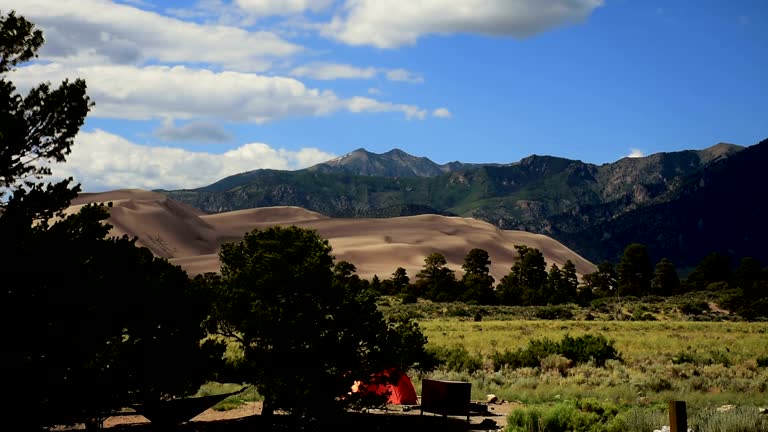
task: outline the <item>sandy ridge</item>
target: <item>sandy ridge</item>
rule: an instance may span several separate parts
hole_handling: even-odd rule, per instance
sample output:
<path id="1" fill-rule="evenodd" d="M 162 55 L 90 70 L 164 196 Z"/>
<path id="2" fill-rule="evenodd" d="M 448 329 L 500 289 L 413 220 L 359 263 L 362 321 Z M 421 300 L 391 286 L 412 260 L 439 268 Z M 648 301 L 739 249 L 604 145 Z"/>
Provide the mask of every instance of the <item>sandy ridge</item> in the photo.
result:
<path id="1" fill-rule="evenodd" d="M 569 259 L 575 263 L 579 275 L 595 271 L 593 264 L 550 237 L 521 231 L 501 230 L 490 224 L 476 219 L 433 215 L 421 215 L 382 219 L 350 219 L 332 218 L 298 207 L 283 206 L 251 209 L 208 215 L 188 205 L 175 201 L 159 193 L 133 189 L 80 195 L 66 212 L 76 212 L 83 204 L 113 202 L 108 222 L 114 226 L 110 235 L 126 235 L 139 237 L 137 243 L 148 248 L 155 254 L 183 267 L 192 276 L 205 272 L 218 272 L 219 263 L 217 254 L 221 244 L 240 240 L 245 233 L 256 228 L 264 228 L 276 225 L 294 225 L 317 230 L 320 235 L 329 240 L 337 261 L 346 260 L 356 265 L 360 277 L 369 278 L 375 274 L 387 279 L 398 266 L 404 267 L 412 278 L 422 267 L 426 256 L 433 252 L 439 252 L 446 256 L 449 267 L 461 274 L 461 265 L 467 252 L 475 247 L 487 250 L 491 258 L 491 273 L 497 281 L 508 273 L 516 254 L 514 244 L 524 244 L 541 250 L 548 263 L 557 263 L 560 267 Z"/>

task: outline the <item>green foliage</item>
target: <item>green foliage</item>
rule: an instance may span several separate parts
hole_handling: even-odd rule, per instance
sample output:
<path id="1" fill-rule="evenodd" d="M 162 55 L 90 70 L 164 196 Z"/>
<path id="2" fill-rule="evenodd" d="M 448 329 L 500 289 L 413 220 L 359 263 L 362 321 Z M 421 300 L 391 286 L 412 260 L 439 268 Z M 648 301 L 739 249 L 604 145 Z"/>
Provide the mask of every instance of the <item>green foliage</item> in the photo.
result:
<path id="1" fill-rule="evenodd" d="M 756 359 L 756 363 L 757 367 L 766 368 L 768 368 L 768 356 L 761 356 L 763 357 L 759 357 Z"/>
<path id="2" fill-rule="evenodd" d="M 514 368 L 529 367 L 533 368 L 539 367 L 544 359 L 552 355 L 559 354 L 572 361 L 576 364 L 583 364 L 591 362 L 598 366 L 603 366 L 607 360 L 620 360 L 621 358 L 612 341 L 608 341 L 603 335 L 596 336 L 589 334 L 577 337 L 572 337 L 566 334 L 559 343 L 547 338 L 530 340 L 527 347 L 518 349 L 515 351 L 505 350 L 501 352 L 495 352 L 490 356 L 496 371 L 505 367 Z"/>
<path id="3" fill-rule="evenodd" d="M 585 291 L 597 298 L 609 296 L 613 294 L 618 285 L 616 272 L 613 263 L 607 261 L 603 261 L 598 266 L 595 272 L 584 275 L 583 279 L 585 286 Z"/>
<path id="4" fill-rule="evenodd" d="M 699 263 L 694 271 L 686 277 L 685 286 L 686 291 L 700 291 L 705 289 L 713 283 L 722 282 L 726 284 L 731 280 L 732 276 L 731 262 L 727 257 L 714 251 L 708 255 Z"/>
<path id="5" fill-rule="evenodd" d="M 732 362 L 727 351 L 713 350 L 706 354 L 700 354 L 689 348 L 684 350 L 680 350 L 677 354 L 673 356 L 671 360 L 673 364 L 679 365 L 688 363 L 700 366 L 721 365 L 727 367 L 731 366 Z"/>
<path id="6" fill-rule="evenodd" d="M 551 355 L 559 354 L 559 344 L 547 338 L 535 339 L 530 340 L 527 347 L 519 349 L 515 351 L 506 350 L 492 353 L 490 357 L 493 363 L 495 370 L 499 370 L 504 367 L 514 368 L 529 367 L 539 367 L 543 359 Z"/>
<path id="7" fill-rule="evenodd" d="M 619 408 L 609 403 L 601 403 L 593 399 L 568 401 L 546 406 L 540 406 L 513 410 L 508 417 L 508 432 L 536 432 L 540 431 L 555 432 L 595 432 L 622 431 L 625 425 L 620 417 L 618 419 Z"/>
<path id="8" fill-rule="evenodd" d="M 537 307 L 534 313 L 535 318 L 550 320 L 566 320 L 573 319 L 574 315 L 572 311 L 569 307 L 561 305 L 556 305 L 552 306 L 545 306 Z"/>
<path id="9" fill-rule="evenodd" d="M 620 360 L 620 356 L 612 341 L 607 340 L 604 335 L 596 335 L 586 334 L 575 338 L 568 335 L 564 336 L 560 343 L 559 349 L 559 353 L 572 360 L 578 364 L 590 362 L 594 362 L 597 366 L 604 366 L 607 360 Z"/>
<path id="10" fill-rule="evenodd" d="M 546 262 L 540 250 L 523 245 L 515 245 L 518 255 L 516 260 L 511 269 L 510 273 L 502 278 L 497 290 L 501 303 L 505 305 L 542 305 L 547 303 L 549 297 L 546 293 L 547 279 Z"/>
<path id="11" fill-rule="evenodd" d="M 264 413 L 279 408 L 298 415 L 322 416 L 334 413 L 353 402 L 352 398 L 339 398 L 348 392 L 351 382 L 392 366 L 405 370 L 413 366 L 426 366 L 430 361 L 424 350 L 426 341 L 417 324 L 405 318 L 393 318 L 387 322 L 377 307 L 375 293 L 354 274 L 354 265 L 343 262 L 334 265 L 329 243 L 314 231 L 291 226 L 255 230 L 246 234 L 241 242 L 223 245 L 220 253 L 222 282 L 217 293 L 218 332 L 240 342 L 245 352 L 241 370 L 245 379 L 254 384 L 265 399 Z"/>
<path id="12" fill-rule="evenodd" d="M 478 354 L 472 354 L 463 346 L 458 345 L 450 347 L 440 346 L 432 347 L 428 349 L 429 354 L 435 358 L 437 365 L 451 371 L 462 372 L 473 372 L 482 368 L 482 357 Z"/>
<path id="13" fill-rule="evenodd" d="M 692 300 L 684 303 L 680 306 L 680 311 L 687 315 L 700 315 L 709 310 L 709 305 L 707 301 L 701 300 Z"/>
<path id="14" fill-rule="evenodd" d="M 689 415 L 689 424 L 694 430 L 702 432 L 762 432 L 768 430 L 768 415 L 760 413 L 756 407 L 752 406 L 739 407 L 723 412 L 716 409 L 710 408 L 698 410 Z"/>
<path id="15" fill-rule="evenodd" d="M 653 314 L 649 313 L 648 308 L 644 305 L 637 305 L 633 310 L 632 315 L 630 319 L 633 321 L 653 321 L 657 319 Z"/>
<path id="16" fill-rule="evenodd" d="M 660 295 L 670 295 L 678 293 L 680 288 L 680 280 L 674 265 L 671 261 L 666 258 L 662 258 L 656 265 L 653 279 L 651 285 L 652 289 L 652 293 Z"/>
<path id="17" fill-rule="evenodd" d="M 574 401 L 566 401 L 553 404 L 539 405 L 513 410 L 508 416 L 508 432 L 645 432 L 660 429 L 669 423 L 668 413 L 653 407 L 622 407 L 588 398 Z M 688 426 L 696 431 L 707 432 L 762 432 L 768 427 L 768 416 L 760 414 L 755 407 L 738 407 L 731 410 L 723 412 L 711 408 L 694 410 L 688 414 Z"/>
<path id="18" fill-rule="evenodd" d="M 490 271 L 489 267 L 491 263 L 488 252 L 482 249 L 476 248 L 469 251 L 465 258 L 465 261 L 462 267 L 465 272 L 461 279 L 461 283 L 464 291 L 461 297 L 462 301 L 475 304 L 496 304 L 496 297 L 494 289 L 494 278 L 490 275 Z"/>
<path id="19" fill-rule="evenodd" d="M 449 302 L 458 300 L 461 294 L 460 291 L 461 285 L 457 283 L 454 271 L 448 268 L 446 258 L 440 253 L 434 252 L 427 256 L 424 261 L 424 268 L 415 276 L 418 280 L 417 285 L 417 290 L 430 300 L 441 302 Z"/>
<path id="20" fill-rule="evenodd" d="M 626 247 L 620 262 L 617 267 L 618 287 L 619 293 L 623 296 L 638 296 L 645 295 L 651 292 L 651 281 L 653 277 L 653 272 L 649 255 L 646 246 L 642 244 L 634 243 Z"/>

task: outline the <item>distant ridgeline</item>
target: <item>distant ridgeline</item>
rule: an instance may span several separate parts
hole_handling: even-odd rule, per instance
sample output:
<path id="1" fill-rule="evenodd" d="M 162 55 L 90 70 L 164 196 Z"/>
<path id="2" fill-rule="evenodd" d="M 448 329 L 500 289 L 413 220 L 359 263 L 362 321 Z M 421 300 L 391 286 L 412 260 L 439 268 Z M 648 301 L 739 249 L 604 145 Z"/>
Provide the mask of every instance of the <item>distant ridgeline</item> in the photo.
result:
<path id="1" fill-rule="evenodd" d="M 208 186 L 191 190 L 157 191 L 210 213 L 269 206 L 298 206 L 333 217 L 389 217 L 430 213 L 471 217 L 489 222 L 503 229 L 522 230 L 549 235 L 593 262 L 618 259 L 627 245 L 633 243 L 646 244 L 653 261 L 668 257 L 680 269 L 693 267 L 710 252 L 717 252 L 730 257 L 736 265 L 742 257 L 751 256 L 764 263 L 768 262 L 765 222 L 768 218 L 762 190 L 767 184 L 768 139 L 748 147 L 721 143 L 706 149 L 654 154 L 643 158 L 626 158 L 600 166 L 557 157 L 533 155 L 510 164 L 470 164 L 455 162 L 439 165 L 424 157 L 416 157 L 396 149 L 380 155 L 360 149 L 336 159 L 298 171 L 256 170 L 230 176 Z"/>

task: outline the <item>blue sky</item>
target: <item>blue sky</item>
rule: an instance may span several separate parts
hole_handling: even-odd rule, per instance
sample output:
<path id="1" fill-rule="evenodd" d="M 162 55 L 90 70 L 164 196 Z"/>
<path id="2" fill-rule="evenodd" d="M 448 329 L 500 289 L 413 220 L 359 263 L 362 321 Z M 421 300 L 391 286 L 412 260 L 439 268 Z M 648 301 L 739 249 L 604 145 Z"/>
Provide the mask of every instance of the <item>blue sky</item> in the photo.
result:
<path id="1" fill-rule="evenodd" d="M 187 188 L 203 186 L 230 174 L 260 168 L 299 169 L 363 147 L 378 154 L 396 147 L 442 164 L 450 161 L 511 163 L 532 154 L 560 156 L 600 164 L 631 155 L 704 148 L 724 141 L 748 146 L 768 137 L 768 2 L 761 0 L 207 0 L 199 1 L 103 0 L 0 0 L 0 11 L 16 10 L 44 30 L 47 42 L 36 61 L 20 67 L 9 75 L 22 92 L 40 81 L 58 82 L 64 78 L 85 78 L 95 105 L 67 163 L 53 170 L 59 176 L 74 176 L 87 192 L 123 188 Z"/>

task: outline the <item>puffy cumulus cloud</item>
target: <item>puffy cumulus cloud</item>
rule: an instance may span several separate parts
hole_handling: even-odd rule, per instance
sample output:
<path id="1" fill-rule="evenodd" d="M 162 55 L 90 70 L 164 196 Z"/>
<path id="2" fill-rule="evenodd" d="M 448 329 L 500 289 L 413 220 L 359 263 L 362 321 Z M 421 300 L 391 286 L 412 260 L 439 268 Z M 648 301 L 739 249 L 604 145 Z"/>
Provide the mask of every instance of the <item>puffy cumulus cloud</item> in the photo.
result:
<path id="1" fill-rule="evenodd" d="M 351 45 L 371 45 L 381 48 L 391 48 L 414 43 L 423 35 L 434 34 L 472 33 L 509 36 L 521 38 L 531 36 L 557 26 L 580 21 L 589 16 L 593 10 L 603 4 L 603 0 L 423 0 L 405 3 L 401 0 L 347 0 L 342 10 L 322 30 L 325 35 Z"/>
<path id="2" fill-rule="evenodd" d="M 41 51 L 41 58 L 59 62 L 69 62 L 74 64 L 97 63 L 140 64 L 148 62 L 183 64 L 213 64 L 236 70 L 259 71 L 268 68 L 273 58 L 293 55 L 304 48 L 287 41 L 273 33 L 264 31 L 249 31 L 232 26 L 195 23 L 178 19 L 124 4 L 103 0 L 3 0 L 3 9 L 13 9 L 43 29 L 47 41 Z"/>
<path id="3" fill-rule="evenodd" d="M 440 118 L 452 118 L 452 113 L 447 108 L 441 107 L 442 108 L 435 109 L 432 114 L 433 117 Z"/>
<path id="4" fill-rule="evenodd" d="M 219 72 L 203 69 L 192 69 L 182 66 L 89 66 L 78 68 L 68 68 L 58 63 L 28 65 L 11 73 L 11 80 L 23 90 L 43 81 L 59 82 L 65 78 L 83 77 L 88 85 L 88 93 L 96 104 L 91 113 L 93 117 L 140 120 L 173 118 L 184 120 L 210 118 L 240 122 L 262 123 L 282 118 L 325 115 L 344 110 L 357 113 L 401 112 L 409 118 L 425 118 L 425 111 L 417 106 L 384 102 L 372 99 L 355 97 L 347 99 L 341 98 L 331 91 L 308 88 L 301 82 L 292 78 L 226 71 Z"/>
<path id="5" fill-rule="evenodd" d="M 361 68 L 349 65 L 332 63 L 313 63 L 292 69 L 289 74 L 298 77 L 306 77 L 319 80 L 352 79 L 369 79 L 375 77 L 378 72 L 376 68 L 371 67 L 365 68 Z"/>
<path id="6" fill-rule="evenodd" d="M 643 151 L 639 149 L 635 148 L 631 148 L 630 151 L 630 152 L 627 156 L 627 157 L 632 158 L 637 158 L 644 157 L 645 155 Z"/>
<path id="7" fill-rule="evenodd" d="M 261 16 L 287 15 L 304 13 L 305 11 L 318 12 L 326 9 L 333 4 L 334 0 L 235 0 L 235 3 L 242 9 L 250 13 Z"/>
<path id="8" fill-rule="evenodd" d="M 313 148 L 306 148 L 296 151 L 275 148 L 263 143 L 249 143 L 221 154 L 188 151 L 183 149 L 167 147 L 153 147 L 136 144 L 119 136 L 98 129 L 91 132 L 80 132 L 66 163 L 52 166 L 54 177 L 72 177 L 83 186 L 84 192 L 95 192 L 122 188 L 165 189 L 193 188 L 208 185 L 227 176 L 255 169 L 266 168 L 288 170 L 299 169 L 332 159 L 335 155 Z"/>
<path id="9" fill-rule="evenodd" d="M 230 141 L 233 137 L 220 126 L 210 122 L 204 121 L 194 121 L 177 127 L 171 119 L 166 119 L 161 126 L 152 133 L 162 140 L 176 142 L 213 143 L 220 143 Z"/>

